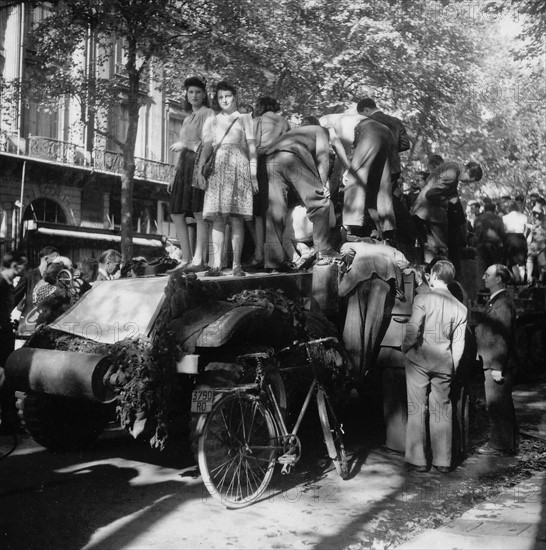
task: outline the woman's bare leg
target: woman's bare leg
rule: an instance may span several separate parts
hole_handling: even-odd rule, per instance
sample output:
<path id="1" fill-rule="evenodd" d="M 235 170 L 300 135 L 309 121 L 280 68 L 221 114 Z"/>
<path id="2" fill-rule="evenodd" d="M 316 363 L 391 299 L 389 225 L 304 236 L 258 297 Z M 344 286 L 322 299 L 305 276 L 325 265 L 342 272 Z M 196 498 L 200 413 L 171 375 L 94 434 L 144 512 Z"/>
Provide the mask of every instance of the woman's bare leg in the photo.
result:
<path id="1" fill-rule="evenodd" d="M 203 218 L 202 212 L 197 213 L 193 213 L 196 220 L 196 234 L 195 249 L 192 261 L 193 264 L 196 265 L 204 264 L 206 260 L 205 255 L 206 249 L 206 245 L 208 238 L 208 224 Z"/>
<path id="2" fill-rule="evenodd" d="M 184 214 L 171 214 L 171 217 L 175 225 L 176 234 L 179 241 L 182 254 L 182 263 L 188 263 L 191 259 L 191 250 L 190 246 L 188 228 L 186 223 Z"/>
<path id="3" fill-rule="evenodd" d="M 233 268 L 241 267 L 241 261 L 242 251 L 244 243 L 244 222 L 242 218 L 233 216 L 231 217 L 232 235 L 231 240 L 232 244 L 233 254 Z"/>
<path id="4" fill-rule="evenodd" d="M 218 218 L 213 222 L 212 233 L 212 246 L 210 252 L 210 259 L 209 263 L 211 267 L 221 269 L 222 265 L 222 255 L 224 246 L 225 228 L 225 220 L 222 218 Z"/>

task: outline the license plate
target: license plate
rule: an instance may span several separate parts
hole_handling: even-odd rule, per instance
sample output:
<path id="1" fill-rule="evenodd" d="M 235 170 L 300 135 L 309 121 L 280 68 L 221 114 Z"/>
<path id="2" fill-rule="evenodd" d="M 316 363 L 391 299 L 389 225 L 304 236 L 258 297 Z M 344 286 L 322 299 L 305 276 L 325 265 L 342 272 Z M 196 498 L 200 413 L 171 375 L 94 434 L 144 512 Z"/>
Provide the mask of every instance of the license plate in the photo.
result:
<path id="1" fill-rule="evenodd" d="M 192 393 L 191 412 L 200 414 L 203 413 L 207 413 L 211 411 L 214 400 L 214 392 L 211 390 L 194 390 Z"/>

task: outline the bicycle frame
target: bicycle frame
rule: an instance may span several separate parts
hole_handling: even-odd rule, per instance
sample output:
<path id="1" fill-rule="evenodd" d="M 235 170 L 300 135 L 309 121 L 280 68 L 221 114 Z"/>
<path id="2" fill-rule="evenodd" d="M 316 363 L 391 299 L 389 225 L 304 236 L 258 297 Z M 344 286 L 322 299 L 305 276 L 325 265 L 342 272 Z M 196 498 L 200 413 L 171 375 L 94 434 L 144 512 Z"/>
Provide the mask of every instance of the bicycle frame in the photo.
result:
<path id="1" fill-rule="evenodd" d="M 307 358 L 305 365 L 277 369 L 281 371 L 309 366 L 313 367 L 313 377 L 293 428 L 289 433 L 272 381 L 268 381 L 267 370 L 261 360 L 273 357 L 271 353 L 249 354 L 240 358 L 242 362 L 254 358 L 257 362 L 255 382 L 233 387 L 217 388 L 214 392 L 223 396 L 215 402 L 210 413 L 202 415 L 200 435 L 198 444 L 199 466 L 205 485 L 212 496 L 231 508 L 239 508 L 256 501 L 262 495 L 269 483 L 276 464 L 282 464 L 282 474 L 287 474 L 301 457 L 301 444 L 298 434 L 312 397 L 316 396 L 318 413 L 328 454 L 332 460 L 336 469 L 344 480 L 348 474 L 347 460 L 342 439 L 343 430 L 338 422 L 329 398 L 324 389 L 317 371 L 320 355 L 313 356 L 310 352 L 310 346 L 337 339 L 329 338 L 299 344 L 285 350 L 292 350 L 305 345 Z"/>

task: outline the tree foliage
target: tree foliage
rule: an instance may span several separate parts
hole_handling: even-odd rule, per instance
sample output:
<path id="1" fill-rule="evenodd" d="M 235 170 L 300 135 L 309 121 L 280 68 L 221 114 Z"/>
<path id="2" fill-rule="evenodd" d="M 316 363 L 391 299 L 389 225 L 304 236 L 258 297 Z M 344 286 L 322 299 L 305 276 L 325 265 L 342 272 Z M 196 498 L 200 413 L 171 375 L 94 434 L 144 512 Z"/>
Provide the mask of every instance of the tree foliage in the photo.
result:
<path id="1" fill-rule="evenodd" d="M 52 14 L 36 28 L 37 69 L 30 80 L 41 101 L 67 95 L 80 100 L 82 121 L 105 133 L 99 114 L 121 98 L 129 106 L 130 126 L 123 147 L 125 157 L 122 202 L 126 238 L 131 235 L 130 210 L 138 107 L 149 100 L 140 85 L 149 78 L 176 98 L 183 98 L 183 80 L 190 74 L 201 74 L 211 85 L 224 78 L 238 86 L 242 103 L 252 103 L 259 94 L 273 95 L 280 100 L 286 113 L 320 114 L 345 110 L 364 95 L 373 95 L 383 109 L 403 119 L 413 140 L 407 166 L 435 151 L 452 160 L 476 160 L 484 164 L 487 180 L 494 183 L 496 192 L 540 188 L 545 178 L 545 151 L 543 33 L 546 10 L 544 2 L 528 1 L 467 2 L 463 0 L 337 0 L 277 0 L 110 0 L 58 0 L 52 3 Z M 111 75 L 100 70 L 111 57 L 116 39 L 125 46 L 124 70 Z M 92 61 L 97 70 L 81 64 L 84 40 L 90 32 L 100 46 L 101 55 Z M 506 32 L 511 27 L 520 28 L 520 36 Z M 124 237 L 124 255 L 131 253 Z"/>

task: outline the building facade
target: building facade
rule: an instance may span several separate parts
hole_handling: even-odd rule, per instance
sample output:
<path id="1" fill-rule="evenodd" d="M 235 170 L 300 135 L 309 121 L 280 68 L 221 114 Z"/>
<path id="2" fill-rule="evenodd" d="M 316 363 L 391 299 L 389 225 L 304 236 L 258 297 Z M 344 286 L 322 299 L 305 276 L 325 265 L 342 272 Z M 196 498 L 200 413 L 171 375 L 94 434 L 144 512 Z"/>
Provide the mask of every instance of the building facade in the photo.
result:
<path id="1" fill-rule="evenodd" d="M 55 108 L 49 108 L 27 101 L 10 91 L 18 82 L 22 82 L 34 55 L 28 31 L 47 14 L 44 7 L 32 8 L 22 4 L 0 10 L 0 73 L 3 85 L 0 97 L 0 252 L 16 248 L 24 249 L 33 263 L 39 248 L 47 244 L 55 245 L 75 262 L 87 256 L 97 257 L 107 248 L 119 248 L 121 211 L 120 207 L 122 154 L 114 141 L 89 130 L 79 120 L 80 105 L 69 99 L 59 100 Z M 175 232 L 168 211 L 168 185 L 174 176 L 175 155 L 168 148 L 176 141 L 185 115 L 179 103 L 170 99 L 151 82 L 142 84 L 142 93 L 148 97 L 140 112 L 136 151 L 136 169 L 134 183 L 133 222 L 135 255 L 143 255 L 149 258 L 161 254 L 161 236 L 174 236 Z M 127 128 L 127 114 L 122 99 L 103 114 L 110 134 L 123 142 Z M 121 45 L 114 45 L 107 64 L 96 69 L 115 76 L 122 54 Z M 83 50 L 81 63 L 86 66 L 86 56 L 104 53 L 92 51 L 98 47 L 90 37 Z"/>

